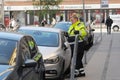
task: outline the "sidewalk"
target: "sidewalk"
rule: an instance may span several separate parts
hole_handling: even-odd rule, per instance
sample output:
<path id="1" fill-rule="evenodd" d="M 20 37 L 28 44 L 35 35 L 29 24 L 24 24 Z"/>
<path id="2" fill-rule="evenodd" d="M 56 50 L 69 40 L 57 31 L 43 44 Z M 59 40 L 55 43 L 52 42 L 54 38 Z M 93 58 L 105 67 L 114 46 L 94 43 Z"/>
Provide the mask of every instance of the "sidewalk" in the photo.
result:
<path id="1" fill-rule="evenodd" d="M 103 35 L 102 40 L 99 44 L 99 46 L 92 57 L 88 63 L 85 68 L 86 76 L 87 77 L 83 77 L 76 79 L 79 80 L 120 80 L 120 34 L 119 32 L 117 33 L 113 33 L 110 35 L 106 35 L 108 34 Z"/>

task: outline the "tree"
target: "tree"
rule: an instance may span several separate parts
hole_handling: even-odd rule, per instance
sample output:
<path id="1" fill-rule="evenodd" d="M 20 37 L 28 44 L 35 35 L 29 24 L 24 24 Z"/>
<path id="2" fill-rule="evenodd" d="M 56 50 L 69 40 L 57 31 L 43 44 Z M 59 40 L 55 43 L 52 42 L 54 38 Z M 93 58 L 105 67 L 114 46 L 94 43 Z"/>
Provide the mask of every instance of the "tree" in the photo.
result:
<path id="1" fill-rule="evenodd" d="M 44 16 L 48 14 L 48 12 L 50 16 L 51 16 L 56 13 L 57 10 L 58 12 L 59 4 L 63 1 L 61 0 L 33 0 L 33 4 L 35 7 L 39 7 L 40 11 L 39 9 L 40 12 L 39 13 L 40 16 Z"/>

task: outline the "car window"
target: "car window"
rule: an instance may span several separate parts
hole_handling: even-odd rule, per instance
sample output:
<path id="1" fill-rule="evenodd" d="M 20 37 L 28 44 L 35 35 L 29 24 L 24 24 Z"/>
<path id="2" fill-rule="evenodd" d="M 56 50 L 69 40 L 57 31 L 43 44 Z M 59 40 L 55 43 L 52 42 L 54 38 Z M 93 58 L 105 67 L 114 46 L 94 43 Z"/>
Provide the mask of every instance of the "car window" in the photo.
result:
<path id="1" fill-rule="evenodd" d="M 53 47 L 57 47 L 59 44 L 59 34 L 55 32 L 42 31 L 28 30 L 24 30 L 21 29 L 17 31 L 20 32 L 32 35 L 32 36 L 35 40 L 37 44 L 37 46 L 44 46 Z"/>
<path id="2" fill-rule="evenodd" d="M 67 22 L 69 23 L 65 23 L 59 22 L 61 23 L 56 23 L 54 27 L 57 28 L 59 28 L 65 31 L 69 31 L 68 30 L 71 25 L 71 23 Z"/>
<path id="3" fill-rule="evenodd" d="M 0 64 L 9 64 L 10 60 L 14 53 L 14 57 L 16 57 L 15 54 L 16 56 L 15 50 L 16 52 L 16 47 L 17 41 L 6 39 L 0 39 Z"/>

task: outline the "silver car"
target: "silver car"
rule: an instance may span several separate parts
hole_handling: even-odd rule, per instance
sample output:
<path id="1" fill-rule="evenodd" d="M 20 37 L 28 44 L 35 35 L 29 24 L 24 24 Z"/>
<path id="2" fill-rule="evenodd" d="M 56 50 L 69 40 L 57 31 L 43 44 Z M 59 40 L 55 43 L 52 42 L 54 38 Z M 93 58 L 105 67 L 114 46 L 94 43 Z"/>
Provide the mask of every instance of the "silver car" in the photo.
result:
<path id="1" fill-rule="evenodd" d="M 39 47 L 40 50 L 43 55 L 44 63 L 45 63 L 46 73 L 46 78 L 53 78 L 57 80 L 63 80 L 64 76 L 63 78 L 65 72 L 68 70 L 68 72 L 70 67 L 71 61 L 71 49 L 69 44 L 66 38 L 65 33 L 63 30 L 54 28 L 42 27 L 20 27 L 18 30 L 18 32 L 26 33 L 32 35 L 36 42 L 38 47 Z"/>

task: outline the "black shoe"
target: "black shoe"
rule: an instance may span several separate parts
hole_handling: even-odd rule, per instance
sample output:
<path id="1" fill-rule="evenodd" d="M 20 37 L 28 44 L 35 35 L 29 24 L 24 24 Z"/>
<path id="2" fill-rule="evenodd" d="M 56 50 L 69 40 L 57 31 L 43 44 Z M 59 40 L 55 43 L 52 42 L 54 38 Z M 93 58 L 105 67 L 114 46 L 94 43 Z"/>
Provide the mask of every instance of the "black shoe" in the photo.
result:
<path id="1" fill-rule="evenodd" d="M 75 77 L 85 77 L 85 73 L 81 73 L 81 71 L 77 76 L 75 73 Z"/>

